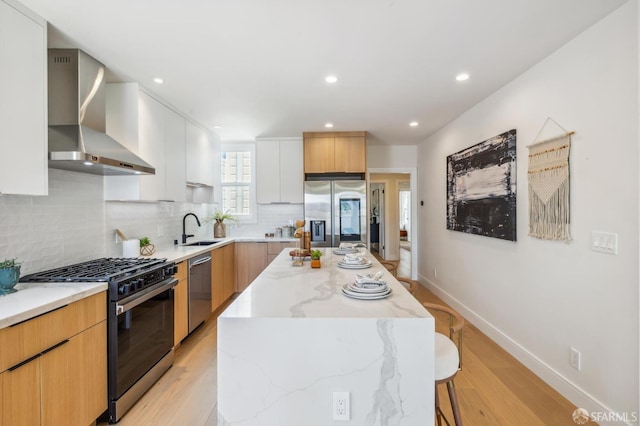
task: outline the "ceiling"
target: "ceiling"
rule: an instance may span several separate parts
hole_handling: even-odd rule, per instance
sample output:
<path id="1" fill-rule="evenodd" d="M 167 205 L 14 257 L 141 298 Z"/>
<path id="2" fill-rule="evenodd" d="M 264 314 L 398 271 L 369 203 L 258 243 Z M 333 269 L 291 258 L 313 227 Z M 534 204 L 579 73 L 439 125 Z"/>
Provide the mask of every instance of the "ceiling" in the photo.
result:
<path id="1" fill-rule="evenodd" d="M 416 145 L 625 2 L 619 0 L 172 0 L 19 0 L 50 22 L 49 47 L 80 47 L 109 67 L 111 81 L 136 81 L 168 101 L 185 114 L 219 134 L 224 142 L 253 140 L 257 137 L 299 136 L 304 131 L 368 130 L 370 144 Z M 455 76 L 463 71 L 471 75 L 466 82 L 457 82 Z M 332 85 L 323 80 L 329 73 L 338 76 L 338 82 Z M 153 77 L 161 77 L 165 84 L 155 85 Z M 326 121 L 334 124 L 333 130 L 324 128 Z M 409 127 L 411 121 L 418 121 L 418 127 Z"/>

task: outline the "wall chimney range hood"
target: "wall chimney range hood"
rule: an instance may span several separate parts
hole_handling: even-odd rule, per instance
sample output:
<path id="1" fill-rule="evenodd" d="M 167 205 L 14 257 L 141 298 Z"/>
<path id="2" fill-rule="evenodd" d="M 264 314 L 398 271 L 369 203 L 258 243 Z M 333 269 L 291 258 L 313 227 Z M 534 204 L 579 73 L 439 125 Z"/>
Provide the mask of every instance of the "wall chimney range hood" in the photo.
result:
<path id="1" fill-rule="evenodd" d="M 75 49 L 48 49 L 48 135 L 49 167 L 87 173 L 102 175 L 118 175 L 155 174 L 155 168 L 106 134 L 105 89 L 105 66 L 81 50 Z"/>

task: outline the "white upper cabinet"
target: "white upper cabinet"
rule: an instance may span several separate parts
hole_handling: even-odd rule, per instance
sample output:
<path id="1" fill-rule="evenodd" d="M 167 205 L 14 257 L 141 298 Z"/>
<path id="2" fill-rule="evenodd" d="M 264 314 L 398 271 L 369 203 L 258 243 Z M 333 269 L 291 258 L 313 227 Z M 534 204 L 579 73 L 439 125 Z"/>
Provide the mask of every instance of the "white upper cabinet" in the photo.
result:
<path id="1" fill-rule="evenodd" d="M 105 199 L 110 200 L 137 201 L 185 201 L 186 187 L 185 158 L 186 142 L 186 119 L 148 94 L 139 90 L 137 83 L 107 84 L 107 133 L 156 168 L 156 175 L 126 176 L 105 176 Z"/>
<path id="2" fill-rule="evenodd" d="M 47 107 L 47 40 L 46 22 L 16 2 L 0 0 L 0 111 L 0 194 L 48 195 Z"/>
<path id="3" fill-rule="evenodd" d="M 303 183 L 304 179 L 303 166 L 303 145 L 302 138 L 264 138 L 256 140 L 256 192 L 258 204 L 283 203 L 303 203 Z"/>
<path id="4" fill-rule="evenodd" d="M 190 184 L 205 185 L 213 188 L 215 181 L 214 154 L 215 152 L 214 141 L 210 132 L 188 121 L 186 124 L 186 181 Z"/>

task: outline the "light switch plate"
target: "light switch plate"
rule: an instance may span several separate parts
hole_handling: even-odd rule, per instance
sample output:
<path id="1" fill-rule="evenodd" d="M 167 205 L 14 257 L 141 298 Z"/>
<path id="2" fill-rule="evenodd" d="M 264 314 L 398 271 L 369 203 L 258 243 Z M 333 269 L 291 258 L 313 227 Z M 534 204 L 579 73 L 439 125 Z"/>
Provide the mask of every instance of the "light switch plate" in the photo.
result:
<path id="1" fill-rule="evenodd" d="M 591 249 L 594 251 L 610 254 L 617 255 L 618 251 L 618 246 L 617 242 L 618 234 L 605 232 L 596 231 L 592 231 L 591 245 Z"/>

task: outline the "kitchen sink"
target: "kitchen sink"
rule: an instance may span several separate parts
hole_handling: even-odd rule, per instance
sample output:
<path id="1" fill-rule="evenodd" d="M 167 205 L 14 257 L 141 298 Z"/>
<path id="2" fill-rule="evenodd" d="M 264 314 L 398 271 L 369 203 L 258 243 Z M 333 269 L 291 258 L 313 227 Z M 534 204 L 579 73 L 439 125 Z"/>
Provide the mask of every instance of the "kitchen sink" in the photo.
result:
<path id="1" fill-rule="evenodd" d="M 184 244 L 184 246 L 208 246 L 213 245 L 219 243 L 219 241 L 197 241 L 199 242 L 187 243 L 189 244 Z"/>

